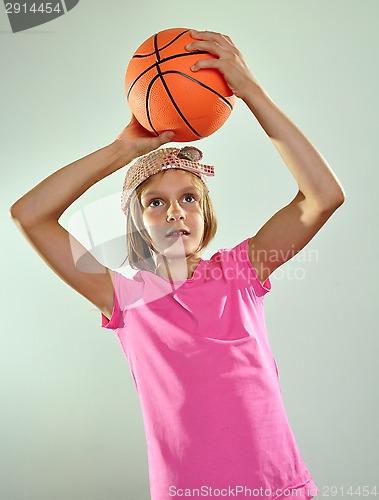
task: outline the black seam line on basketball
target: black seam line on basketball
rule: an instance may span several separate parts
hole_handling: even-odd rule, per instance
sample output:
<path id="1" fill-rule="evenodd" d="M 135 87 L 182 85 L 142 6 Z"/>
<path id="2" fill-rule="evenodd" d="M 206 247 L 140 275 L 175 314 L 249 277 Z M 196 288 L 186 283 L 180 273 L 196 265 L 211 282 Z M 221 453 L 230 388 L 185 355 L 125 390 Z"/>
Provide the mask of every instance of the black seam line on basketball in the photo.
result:
<path id="1" fill-rule="evenodd" d="M 186 30 L 184 31 L 178 35 L 171 41 L 163 47 L 162 47 L 157 50 L 161 51 L 168 47 L 169 46 L 186 33 L 190 31 L 191 30 Z M 153 53 L 147 54 L 141 55 L 143 54 L 136 54 L 131 58 L 141 58 L 148 57 L 155 54 L 155 50 Z M 158 34 L 154 35 L 156 37 L 157 35 Z"/>
<path id="2" fill-rule="evenodd" d="M 212 92 L 222 99 L 225 104 L 231 109 L 231 112 L 233 110 L 233 106 L 231 104 L 226 98 L 216 91 L 210 87 L 187 74 L 177 71 L 172 70 L 168 70 L 162 73 L 162 75 L 164 75 L 170 73 L 179 74 L 203 87 Z"/>
<path id="3" fill-rule="evenodd" d="M 185 57 L 190 56 L 194 54 L 196 55 L 199 54 L 209 54 L 209 52 L 205 51 L 195 51 L 197 52 L 187 53 L 183 53 L 170 56 L 167 57 L 161 60 L 160 63 L 161 64 L 175 58 L 181 57 Z M 128 99 L 131 91 L 136 82 L 145 74 L 152 69 L 157 66 L 157 62 L 155 62 L 149 67 L 140 74 L 131 84 L 128 91 L 127 95 L 127 99 Z"/>
<path id="4" fill-rule="evenodd" d="M 151 127 L 157 135 L 159 135 L 153 125 L 151 121 L 147 103 L 148 103 L 148 97 L 152 86 L 157 79 L 160 78 L 172 103 L 179 114 L 188 127 L 190 128 L 192 132 L 200 138 L 205 138 L 197 132 L 191 125 L 183 114 L 173 98 L 161 73 L 156 75 L 150 82 L 147 90 L 146 101 L 146 113 Z M 170 71 L 174 74 L 176 72 Z M 169 73 L 171 72 L 166 72 Z"/>
<path id="5" fill-rule="evenodd" d="M 175 108 L 178 113 L 181 117 L 184 122 L 192 132 L 200 138 L 204 137 L 196 131 L 189 122 L 184 115 L 176 103 L 173 97 L 163 76 L 166 73 L 162 73 L 160 66 L 158 56 L 159 58 L 159 52 L 156 44 L 157 36 L 155 36 L 154 41 L 157 52 L 156 51 L 157 62 L 156 66 L 158 74 L 157 76 L 159 76 L 168 96 Z"/>
<path id="6" fill-rule="evenodd" d="M 175 108 L 184 122 L 191 131 L 201 139 L 205 138 L 190 124 L 190 123 L 184 115 L 172 96 L 165 79 L 163 77 L 164 74 L 171 73 L 170 71 L 168 71 L 164 73 L 161 72 L 160 67 L 159 69 L 160 77 L 165 89 L 166 89 L 167 94 Z M 177 71 L 172 71 L 173 74 L 174 73 L 180 73 Z"/>
<path id="7" fill-rule="evenodd" d="M 153 125 L 151 120 L 148 103 L 149 103 L 149 97 L 153 82 L 154 82 L 157 77 L 158 79 L 158 75 L 155 75 L 155 76 L 150 82 L 147 89 L 146 93 L 145 108 L 147 117 L 151 128 L 152 128 L 158 137 L 159 134 Z"/>
<path id="8" fill-rule="evenodd" d="M 156 57 L 156 61 L 159 65 L 160 60 L 160 56 L 159 51 L 157 44 L 157 38 L 158 34 L 155 34 L 154 37 L 154 49 L 155 49 L 154 53 Z"/>

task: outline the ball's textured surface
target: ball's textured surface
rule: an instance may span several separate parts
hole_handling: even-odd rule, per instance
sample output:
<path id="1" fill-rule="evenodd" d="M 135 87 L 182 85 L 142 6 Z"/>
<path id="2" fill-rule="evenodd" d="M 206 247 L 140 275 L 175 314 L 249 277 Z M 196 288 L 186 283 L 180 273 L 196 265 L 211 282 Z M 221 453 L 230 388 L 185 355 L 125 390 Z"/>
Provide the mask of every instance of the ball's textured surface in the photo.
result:
<path id="1" fill-rule="evenodd" d="M 210 135 L 220 128 L 231 114 L 236 99 L 220 72 L 216 69 L 204 68 L 194 72 L 190 67 L 198 60 L 215 56 L 203 51 L 187 51 L 184 46 L 196 40 L 190 36 L 191 30 L 186 28 L 171 28 L 153 35 L 140 45 L 132 57 L 126 70 L 125 81 L 126 96 L 133 113 L 143 127 L 157 135 L 167 129 L 175 132 L 174 142 L 187 142 L 197 140 Z"/>

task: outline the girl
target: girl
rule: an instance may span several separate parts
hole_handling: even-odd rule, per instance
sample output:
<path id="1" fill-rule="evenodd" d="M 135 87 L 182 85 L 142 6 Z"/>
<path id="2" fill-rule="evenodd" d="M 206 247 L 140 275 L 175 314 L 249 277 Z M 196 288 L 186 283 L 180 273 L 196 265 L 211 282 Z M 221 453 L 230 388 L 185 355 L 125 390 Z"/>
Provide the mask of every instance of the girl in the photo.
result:
<path id="1" fill-rule="evenodd" d="M 234 94 L 246 104 L 271 139 L 298 184 L 298 192 L 294 199 L 277 213 L 252 237 L 248 237 L 234 247 L 221 249 L 208 260 L 202 260 L 201 253 L 216 234 L 217 224 L 205 176 L 214 175 L 214 168 L 200 163 L 202 152 L 194 147 L 157 149 L 174 137 L 169 130 L 155 137 L 141 127 L 133 116 L 129 124 L 111 144 L 57 171 L 28 192 L 11 207 L 11 216 L 46 263 L 67 283 L 94 304 L 101 311 L 102 326 L 116 332 L 129 363 L 142 408 L 148 449 L 150 489 L 152 500 L 162 500 L 177 496 L 257 497 L 264 499 L 310 499 L 317 495 L 318 490 L 302 458 L 285 413 L 276 363 L 269 346 L 264 318 L 264 297 L 271 289 L 270 274 L 308 243 L 346 198 L 343 189 L 324 159 L 306 137 L 275 105 L 247 66 L 242 55 L 229 37 L 215 32 L 192 32 L 194 41 L 185 48 L 189 51 L 207 51 L 217 57 L 210 59 L 199 59 L 193 67 L 193 78 L 203 68 L 214 68 L 221 72 Z M 139 271 L 130 279 L 107 268 L 87 253 L 87 272 L 81 272 L 73 262 L 72 250 L 86 251 L 58 222 L 62 213 L 92 185 L 136 159 L 126 175 L 122 196 L 122 208 L 126 216 L 128 255 L 131 267 Z"/>

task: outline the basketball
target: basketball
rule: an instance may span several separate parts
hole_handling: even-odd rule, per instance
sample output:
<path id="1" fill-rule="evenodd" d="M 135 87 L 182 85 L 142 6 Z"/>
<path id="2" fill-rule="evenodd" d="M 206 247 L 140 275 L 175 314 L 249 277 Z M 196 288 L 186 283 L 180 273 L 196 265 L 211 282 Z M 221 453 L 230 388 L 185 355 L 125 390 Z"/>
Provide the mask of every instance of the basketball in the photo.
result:
<path id="1" fill-rule="evenodd" d="M 191 66 L 200 59 L 217 57 L 205 51 L 187 51 L 184 46 L 196 40 L 190 36 L 191 29 L 183 28 L 172 28 L 156 33 L 142 43 L 134 53 L 128 65 L 125 76 L 125 88 L 127 101 L 135 117 L 144 128 L 158 135 L 166 130 L 175 131 L 174 142 L 188 142 L 198 140 L 211 135 L 221 127 L 231 114 L 236 99 L 220 72 L 212 68 L 203 68 L 195 72 L 191 70 Z"/>

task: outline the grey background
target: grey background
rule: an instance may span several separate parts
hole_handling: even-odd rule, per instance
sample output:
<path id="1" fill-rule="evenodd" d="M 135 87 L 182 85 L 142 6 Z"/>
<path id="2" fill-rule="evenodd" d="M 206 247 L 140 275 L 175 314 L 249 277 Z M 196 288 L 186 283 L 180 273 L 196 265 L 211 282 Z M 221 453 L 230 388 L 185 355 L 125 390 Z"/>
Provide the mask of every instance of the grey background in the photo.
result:
<path id="1" fill-rule="evenodd" d="M 272 99 L 316 146 L 329 163 L 346 191 L 347 199 L 305 249 L 271 276 L 272 290 L 266 297 L 266 322 L 272 350 L 278 362 L 283 396 L 289 420 L 303 457 L 323 496 L 348 497 L 348 487 L 373 486 L 378 483 L 377 313 L 377 205 L 378 29 L 379 4 L 374 0 L 362 2 L 347 0 L 322 1 L 236 0 L 223 6 L 219 1 L 159 2 L 101 1 L 81 0 L 73 10 L 53 22 L 13 35 L 4 11 L 0 12 L 1 90 L 1 187 L 2 273 L 1 302 L 3 306 L 1 336 L 0 493 L 5 500 L 112 500 L 149 498 L 146 446 L 141 411 L 129 369 L 115 334 L 100 328 L 100 312 L 53 274 L 13 225 L 7 212 L 11 204 L 28 190 L 56 170 L 110 143 L 131 118 L 124 96 L 124 75 L 128 60 L 139 44 L 153 33 L 173 26 L 215 30 L 230 36 Z M 216 166 L 216 176 L 209 182 L 220 225 L 217 236 L 202 257 L 209 258 L 218 248 L 232 246 L 252 235 L 296 194 L 297 184 L 271 142 L 247 107 L 239 100 L 230 119 L 216 134 L 197 143 L 204 152 L 204 161 Z M 68 225 L 75 212 L 97 200 L 114 200 L 106 205 L 103 239 L 109 226 L 122 234 L 123 220 L 116 214 L 125 167 L 91 188 L 65 212 L 63 220 Z"/>

